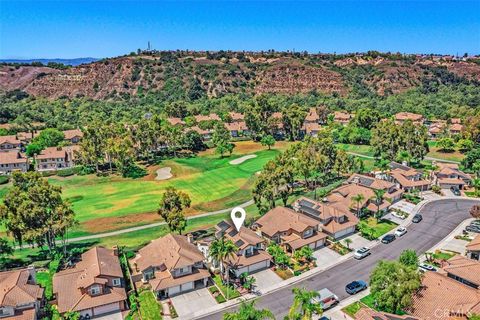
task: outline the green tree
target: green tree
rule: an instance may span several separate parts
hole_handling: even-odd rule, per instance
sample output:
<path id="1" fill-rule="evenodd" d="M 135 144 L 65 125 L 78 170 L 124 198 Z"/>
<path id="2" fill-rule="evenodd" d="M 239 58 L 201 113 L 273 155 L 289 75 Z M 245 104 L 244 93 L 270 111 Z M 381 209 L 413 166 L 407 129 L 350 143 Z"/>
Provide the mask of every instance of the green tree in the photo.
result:
<path id="1" fill-rule="evenodd" d="M 411 268 L 417 269 L 419 265 L 419 260 L 417 255 L 415 251 L 411 249 L 405 249 L 401 254 L 399 258 L 399 262 L 406 266 L 413 267 Z"/>
<path id="2" fill-rule="evenodd" d="M 231 154 L 234 148 L 234 146 L 230 141 L 230 134 L 226 127 L 222 124 L 220 123 L 216 125 L 212 135 L 212 142 L 213 144 L 216 148 L 216 153 L 221 155 L 222 158 L 226 152 L 227 154 L 227 152 Z"/>
<path id="3" fill-rule="evenodd" d="M 361 208 L 361 204 L 365 199 L 364 195 L 359 193 L 351 198 L 352 202 L 356 205 L 357 211 L 357 216 L 360 217 Z"/>
<path id="4" fill-rule="evenodd" d="M 455 143 L 452 138 L 444 137 L 446 138 L 442 138 L 437 141 L 436 145 L 439 149 L 440 151 L 445 152 L 450 152 L 454 151 L 455 145 Z"/>
<path id="5" fill-rule="evenodd" d="M 419 289 L 421 284 L 421 276 L 417 270 L 396 261 L 386 261 L 382 260 L 377 264 L 370 277 L 370 289 L 373 297 L 378 308 L 383 311 L 393 313 L 398 313 L 412 305 L 412 294 Z"/>
<path id="6" fill-rule="evenodd" d="M 323 315 L 323 311 L 320 304 L 314 300 L 319 297 L 319 293 L 316 291 L 310 291 L 304 288 L 293 288 L 292 291 L 294 295 L 293 303 L 289 310 L 288 317 L 289 320 L 312 320 L 315 314 L 319 316 Z"/>
<path id="7" fill-rule="evenodd" d="M 157 211 L 160 216 L 164 219 L 168 226 L 170 231 L 174 232 L 178 232 L 180 234 L 184 231 L 186 227 L 187 221 L 184 215 L 184 210 L 190 207 L 191 201 L 190 197 L 186 193 L 177 190 L 173 187 L 168 187 L 163 195 Z"/>
<path id="8" fill-rule="evenodd" d="M 472 140 L 468 139 L 460 139 L 457 143 L 456 145 L 459 151 L 463 152 L 467 152 L 473 149 L 474 145 L 474 143 Z"/>
<path id="9" fill-rule="evenodd" d="M 58 186 L 50 185 L 46 179 L 41 178 L 40 173 L 32 172 L 23 173 L 15 172 L 13 175 L 13 185 L 9 190 L 0 206 L 0 219 L 3 219 L 7 230 L 21 246 L 24 241 L 31 244 L 35 243 L 40 246 L 47 245 L 51 254 L 57 248 L 56 243 L 57 238 L 61 239 L 65 250 L 68 229 L 76 224 L 75 215 L 69 203 L 63 200 L 61 196 L 61 188 Z"/>
<path id="10" fill-rule="evenodd" d="M 261 142 L 262 146 L 267 146 L 269 150 L 270 150 L 273 145 L 274 147 L 275 142 L 276 142 L 273 136 L 271 135 L 266 135 L 262 137 Z"/>
<path id="11" fill-rule="evenodd" d="M 346 238 L 344 241 L 344 242 L 347 246 L 348 249 L 350 249 L 350 245 L 352 242 L 353 241 L 349 238 Z"/>
<path id="12" fill-rule="evenodd" d="M 289 136 L 291 141 L 293 141 L 299 138 L 299 133 L 304 121 L 307 114 L 306 110 L 295 103 L 283 109 L 282 114 L 282 118 L 285 130 Z"/>
<path id="13" fill-rule="evenodd" d="M 13 248 L 7 239 L 3 238 L 0 238 L 0 269 L 2 269 L 5 262 L 5 260 L 7 256 L 11 256 L 14 252 Z"/>
<path id="14" fill-rule="evenodd" d="M 243 301 L 239 308 L 237 312 L 227 313 L 224 314 L 223 317 L 224 320 L 263 320 L 270 319 L 274 320 L 275 318 L 273 314 L 270 310 L 266 309 L 259 310 L 255 308 L 255 301 L 247 302 Z"/>
<path id="15" fill-rule="evenodd" d="M 282 268 L 285 268 L 290 265 L 290 258 L 281 247 L 277 244 L 273 242 L 271 242 L 267 248 L 267 252 L 272 256 L 275 263 L 276 264 Z"/>
<path id="16" fill-rule="evenodd" d="M 297 260 L 302 260 L 311 261 L 313 257 L 313 248 L 312 250 L 309 246 L 305 246 L 300 249 L 295 251 L 294 254 L 294 258 Z"/>
<path id="17" fill-rule="evenodd" d="M 217 263 L 219 264 L 221 273 L 223 277 L 228 271 L 225 266 L 228 260 L 235 258 L 236 254 L 239 249 L 232 241 L 227 239 L 222 235 L 220 238 L 216 239 L 210 243 L 209 252 L 210 257 Z"/>
<path id="18" fill-rule="evenodd" d="M 33 138 L 32 143 L 35 143 L 40 145 L 44 148 L 49 147 L 53 147 L 57 146 L 62 142 L 64 141 L 65 137 L 63 133 L 57 129 L 53 128 L 49 128 L 41 131 L 39 135 L 37 137 Z"/>
<path id="19" fill-rule="evenodd" d="M 380 215 L 380 206 L 383 201 L 383 198 L 386 192 L 385 190 L 381 189 L 374 189 L 374 200 L 377 207 L 377 211 L 376 213 L 377 219 Z"/>
<path id="20" fill-rule="evenodd" d="M 26 148 L 26 152 L 27 156 L 32 157 L 41 153 L 44 149 L 44 147 L 38 143 L 31 142 L 33 143 L 28 144 Z"/>

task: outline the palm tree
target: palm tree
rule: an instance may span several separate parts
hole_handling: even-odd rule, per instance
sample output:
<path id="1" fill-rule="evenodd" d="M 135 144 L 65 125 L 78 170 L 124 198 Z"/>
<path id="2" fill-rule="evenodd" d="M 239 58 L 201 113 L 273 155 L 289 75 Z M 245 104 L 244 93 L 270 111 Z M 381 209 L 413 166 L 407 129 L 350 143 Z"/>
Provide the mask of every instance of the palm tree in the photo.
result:
<path id="1" fill-rule="evenodd" d="M 376 211 L 377 216 L 379 215 L 380 207 L 381 202 L 382 204 L 383 197 L 386 191 L 381 189 L 375 189 L 373 190 L 375 195 L 374 198 L 377 208 L 377 213 Z"/>
<path id="2" fill-rule="evenodd" d="M 357 211 L 357 216 L 360 216 L 360 205 L 361 203 L 365 198 L 363 194 L 358 194 L 352 197 L 352 201 L 355 205 L 356 203 Z"/>
<path id="3" fill-rule="evenodd" d="M 348 250 L 349 249 L 351 248 L 349 247 L 352 242 L 353 241 L 349 238 L 346 238 L 344 241 L 344 242 L 347 246 Z"/>
<path id="4" fill-rule="evenodd" d="M 255 308 L 255 300 L 249 303 L 243 302 L 237 312 L 230 313 L 226 313 L 222 316 L 224 320 L 263 320 L 270 319 L 274 320 L 275 318 L 273 314 L 270 310 L 266 309 L 259 310 Z"/>
<path id="5" fill-rule="evenodd" d="M 209 250 L 209 254 L 212 259 L 220 264 L 220 270 L 223 279 L 225 272 L 229 277 L 229 271 L 225 269 L 225 264 L 230 258 L 234 258 L 236 256 L 236 252 L 240 249 L 230 240 L 225 240 L 224 235 L 222 237 L 211 242 Z M 227 301 L 228 299 L 228 294 L 229 290 L 227 290 Z M 227 287 L 229 284 L 227 282 Z"/>
<path id="6" fill-rule="evenodd" d="M 315 302 L 314 299 L 319 296 L 319 293 L 315 291 L 309 291 L 304 288 L 295 288 L 291 291 L 294 293 L 294 298 L 292 306 L 290 308 L 287 319 L 292 320 L 296 319 L 307 320 L 312 320 L 314 313 L 321 317 L 323 311 L 319 303 Z"/>

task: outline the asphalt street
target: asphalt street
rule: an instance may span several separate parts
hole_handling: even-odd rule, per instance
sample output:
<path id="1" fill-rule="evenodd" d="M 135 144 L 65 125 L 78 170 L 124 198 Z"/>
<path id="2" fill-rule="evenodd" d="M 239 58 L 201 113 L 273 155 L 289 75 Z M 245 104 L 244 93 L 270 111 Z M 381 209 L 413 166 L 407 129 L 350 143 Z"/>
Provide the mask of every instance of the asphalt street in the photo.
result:
<path id="1" fill-rule="evenodd" d="M 457 199 L 459 200 L 444 199 L 426 204 L 420 211 L 424 220 L 417 224 L 411 224 L 408 228 L 408 233 L 389 244 L 380 244 L 371 250 L 371 255 L 359 261 L 352 258 L 326 271 L 322 272 L 293 285 L 285 287 L 260 297 L 255 304 L 257 308 L 265 308 L 271 310 L 277 319 L 282 319 L 288 312 L 293 300 L 292 287 L 304 287 L 310 290 L 319 290 L 323 288 L 328 288 L 338 296 L 341 300 L 349 296 L 345 291 L 345 284 L 355 280 L 363 280 L 368 283 L 369 275 L 379 260 L 386 259 L 390 260 L 397 259 L 402 251 L 406 249 L 414 249 L 418 255 L 423 254 L 448 235 L 463 221 L 470 217 L 469 210 L 477 202 L 473 200 Z M 200 319 L 222 319 L 223 313 L 234 311 L 235 306 L 204 317 Z"/>

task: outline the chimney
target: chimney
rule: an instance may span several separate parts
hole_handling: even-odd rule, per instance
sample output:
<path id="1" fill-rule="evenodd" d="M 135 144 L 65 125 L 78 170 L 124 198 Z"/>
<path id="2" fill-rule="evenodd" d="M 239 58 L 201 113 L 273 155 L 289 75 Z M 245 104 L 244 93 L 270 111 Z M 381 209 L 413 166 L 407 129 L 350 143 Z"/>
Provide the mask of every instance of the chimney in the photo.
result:
<path id="1" fill-rule="evenodd" d="M 116 245 L 112 247 L 113 251 L 113 252 L 115 256 L 119 256 L 119 249 L 117 245 Z"/>
<path id="2" fill-rule="evenodd" d="M 193 240 L 193 235 L 190 233 L 189 233 L 186 235 L 187 237 L 188 242 L 193 244 L 194 238 Z"/>
<path id="3" fill-rule="evenodd" d="M 36 284 L 36 272 L 35 267 L 34 265 L 30 265 L 27 267 L 27 271 L 29 272 L 30 279 L 28 280 L 34 281 L 32 282 Z"/>

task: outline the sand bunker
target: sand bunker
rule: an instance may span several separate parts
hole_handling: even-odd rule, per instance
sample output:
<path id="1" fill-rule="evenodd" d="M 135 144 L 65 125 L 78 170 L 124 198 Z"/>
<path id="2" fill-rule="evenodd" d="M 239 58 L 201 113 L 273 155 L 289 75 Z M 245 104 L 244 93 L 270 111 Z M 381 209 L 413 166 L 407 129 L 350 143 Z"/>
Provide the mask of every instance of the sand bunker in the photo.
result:
<path id="1" fill-rule="evenodd" d="M 255 158 L 258 156 L 254 154 L 250 155 L 247 155 L 233 160 L 229 162 L 232 165 L 236 165 L 240 164 L 249 159 Z"/>
<path id="2" fill-rule="evenodd" d="M 171 168 L 169 167 L 164 167 L 156 170 L 157 177 L 156 175 L 155 180 L 167 180 L 171 178 L 173 176 L 171 172 Z"/>

